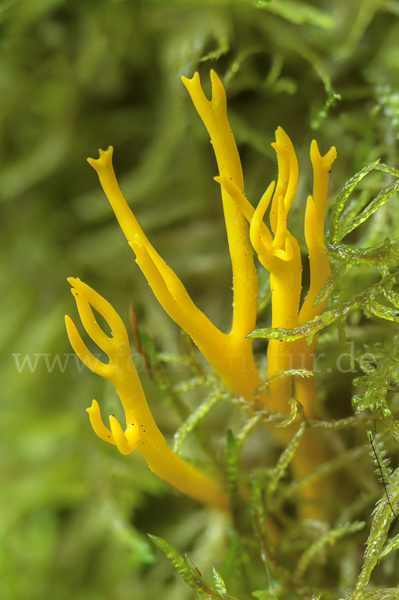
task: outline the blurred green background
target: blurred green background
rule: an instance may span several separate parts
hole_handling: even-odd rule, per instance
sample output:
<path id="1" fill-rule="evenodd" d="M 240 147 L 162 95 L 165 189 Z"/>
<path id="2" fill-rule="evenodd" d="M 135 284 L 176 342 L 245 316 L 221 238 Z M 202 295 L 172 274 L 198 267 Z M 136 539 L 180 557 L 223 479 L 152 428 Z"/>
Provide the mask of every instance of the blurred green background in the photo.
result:
<path id="1" fill-rule="evenodd" d="M 279 124 L 292 137 L 300 165 L 299 200 L 291 218 L 300 238 L 304 203 L 311 186 L 309 143 L 315 137 L 323 154 L 334 144 L 339 154 L 331 177 L 332 196 L 365 163 L 379 158 L 397 168 L 399 121 L 399 3 L 395 0 L 273 0 L 0 0 L 0 173 L 1 281 L 0 546 L 0 597 L 5 600 L 60 600 L 189 599 L 196 596 L 175 574 L 172 566 L 150 544 L 145 533 L 158 534 L 199 560 L 201 568 L 218 564 L 226 548 L 224 518 L 178 496 L 153 477 L 139 455 L 124 457 L 93 435 L 85 410 L 94 397 L 102 403 L 104 413 L 119 411 L 115 395 L 109 385 L 76 362 L 64 331 L 63 314 L 79 318 L 65 277 L 78 276 L 107 298 L 126 321 L 130 302 L 156 349 L 175 353 L 179 347 L 178 332 L 153 297 L 118 226 L 87 157 L 97 157 L 97 149 L 114 146 L 114 164 L 119 182 L 139 221 L 154 246 L 178 274 L 199 306 L 221 327 L 228 328 L 231 315 L 231 276 L 218 185 L 211 179 L 218 173 L 208 136 L 179 78 L 199 70 L 205 90 L 209 92 L 209 72 L 213 67 L 224 81 L 228 98 L 228 112 L 242 158 L 248 198 L 255 203 L 277 172 L 274 152 L 270 145 Z M 143 375 L 155 419 L 169 438 L 180 423 L 158 389 Z"/>

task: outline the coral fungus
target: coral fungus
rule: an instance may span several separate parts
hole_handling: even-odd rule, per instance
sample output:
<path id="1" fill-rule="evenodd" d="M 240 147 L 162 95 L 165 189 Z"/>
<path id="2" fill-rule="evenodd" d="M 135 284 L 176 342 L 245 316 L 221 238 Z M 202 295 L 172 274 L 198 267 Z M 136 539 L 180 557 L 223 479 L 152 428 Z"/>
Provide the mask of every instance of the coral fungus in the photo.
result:
<path id="1" fill-rule="evenodd" d="M 202 90 L 198 73 L 191 79 L 182 78 L 194 104 L 209 133 L 220 173 L 215 179 L 220 184 L 233 276 L 233 304 L 232 325 L 229 333 L 222 332 L 196 307 L 180 280 L 153 247 L 143 232 L 120 190 L 112 166 L 112 147 L 100 152 L 99 159 L 87 159 L 99 176 L 100 182 L 140 267 L 159 302 L 171 318 L 189 334 L 207 361 L 232 393 L 244 397 L 248 403 L 258 400 L 273 409 L 285 413 L 288 409 L 288 402 L 293 395 L 303 406 L 308 417 L 315 414 L 315 390 L 312 378 L 294 377 L 294 393 L 290 376 L 278 376 L 291 369 L 311 369 L 316 338 L 309 346 L 304 340 L 292 342 L 270 340 L 267 353 L 267 376 L 272 380 L 265 390 L 252 351 L 253 339 L 247 336 L 254 330 L 256 321 L 258 281 L 253 253 L 254 249 L 260 262 L 270 273 L 272 328 L 291 328 L 320 314 L 326 301 L 316 306 L 314 301 L 331 272 L 324 244 L 324 226 L 329 174 L 336 152 L 334 147 L 323 157 L 319 152 L 316 141 L 312 141 L 310 154 L 313 168 L 313 195 L 308 197 L 305 216 L 305 240 L 309 252 L 310 274 L 310 287 L 301 308 L 302 268 L 299 244 L 287 227 L 287 216 L 296 191 L 298 178 L 298 163 L 291 140 L 280 126 L 276 132 L 275 148 L 279 168 L 277 185 L 271 183 L 255 209 L 245 197 L 242 167 L 235 140 L 227 118 L 225 90 L 216 73 L 211 71 L 212 97 L 209 101 Z M 125 433 L 115 418 L 110 417 L 110 431 L 103 425 L 96 401 L 88 411 L 93 427 L 99 437 L 116 445 L 123 454 L 128 454 L 137 447 L 155 473 L 181 491 L 206 503 L 226 508 L 227 500 L 217 484 L 197 472 L 172 452 L 153 420 L 130 356 L 127 334 L 119 317 L 108 303 L 89 287 L 76 279 L 70 279 L 82 321 L 89 335 L 110 356 L 108 365 L 97 360 L 87 349 L 71 321 L 67 318 L 68 333 L 74 349 L 84 363 L 95 372 L 111 380 L 116 388 L 125 411 L 127 427 Z M 306 474 L 317 461 L 317 441 L 308 437 L 299 449 L 293 465 L 297 473 Z M 90 304 L 103 315 L 111 327 L 113 338 L 107 337 L 95 321 Z M 270 230 L 262 220 L 270 204 Z M 290 439 L 292 432 L 280 430 L 282 440 Z"/>

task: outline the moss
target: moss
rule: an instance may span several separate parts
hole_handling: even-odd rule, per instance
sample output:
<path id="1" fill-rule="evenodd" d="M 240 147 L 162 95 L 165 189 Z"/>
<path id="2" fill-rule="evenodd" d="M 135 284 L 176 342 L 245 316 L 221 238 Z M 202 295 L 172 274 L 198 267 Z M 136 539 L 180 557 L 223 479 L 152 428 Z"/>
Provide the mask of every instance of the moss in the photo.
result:
<path id="1" fill-rule="evenodd" d="M 135 514 L 148 523 L 157 509 L 155 534 L 192 559 L 180 568 L 214 597 L 305 598 L 397 598 L 397 501 L 397 253 L 398 79 L 397 59 L 398 11 L 395 2 L 347 1 L 326 2 L 173 0 L 84 2 L 12 0 L 2 3 L 0 29 L 0 249 L 3 257 L 1 326 L 2 382 L 0 525 L 0 595 L 5 598 L 116 599 L 195 598 L 197 594 L 175 575 L 172 564 L 155 552 L 140 528 L 134 529 Z M 301 325 L 302 331 L 274 333 L 312 336 L 320 330 L 316 379 L 322 418 L 306 421 L 306 427 L 318 432 L 332 454 L 314 480 L 320 486 L 326 474 L 339 482 L 329 495 L 329 517 L 323 522 L 299 520 L 300 486 L 291 476 L 291 448 L 279 447 L 263 427 L 302 418 L 300 405 L 292 402 L 289 416 L 258 407 L 255 412 L 242 400 L 229 397 L 180 337 L 135 270 L 86 158 L 111 143 L 118 149 L 115 166 L 121 187 L 153 245 L 180 276 L 192 298 L 220 329 L 226 330 L 231 314 L 230 271 L 214 160 L 208 140 L 181 87 L 180 78 L 198 71 L 205 82 L 212 67 L 224 78 L 229 105 L 229 116 L 243 163 L 248 198 L 258 199 L 277 172 L 271 144 L 277 125 L 289 132 L 301 164 L 296 209 L 287 225 L 304 250 L 303 215 L 312 173 L 307 159 L 311 140 L 316 137 L 323 156 L 333 144 L 338 150 L 330 185 L 330 207 L 333 215 L 328 248 L 333 273 L 322 293 L 331 296 L 322 320 Z M 72 309 L 65 278 L 73 272 L 103 292 L 127 323 L 129 302 L 133 301 L 152 368 L 147 375 L 143 355 L 133 349 L 157 424 L 170 441 L 178 429 L 180 450 L 203 471 L 210 460 L 216 473 L 223 471 L 225 447 L 229 447 L 229 465 L 236 465 L 238 518 L 231 526 L 223 516 L 183 501 L 151 474 L 139 457 L 116 456 L 112 447 L 94 439 L 84 412 L 88 397 L 95 397 L 120 419 L 115 393 L 78 365 L 66 339 L 61 316 Z M 391 458 L 391 481 L 379 484 L 367 434 L 374 436 L 374 424 Z M 270 333 L 269 292 L 266 282 L 257 327 Z M 277 548 L 267 537 L 270 519 L 284 534 Z M 258 339 L 255 349 L 263 366 L 266 340 Z M 220 391 L 220 399 L 211 403 L 213 391 Z"/>

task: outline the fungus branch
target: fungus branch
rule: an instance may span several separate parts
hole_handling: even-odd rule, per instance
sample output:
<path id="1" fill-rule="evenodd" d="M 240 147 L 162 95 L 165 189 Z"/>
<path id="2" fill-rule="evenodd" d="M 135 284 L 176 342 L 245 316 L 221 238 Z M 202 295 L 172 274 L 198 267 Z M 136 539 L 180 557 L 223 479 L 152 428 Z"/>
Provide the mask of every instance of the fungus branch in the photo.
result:
<path id="1" fill-rule="evenodd" d="M 109 416 L 110 430 L 105 426 L 102 420 L 98 403 L 94 399 L 91 407 L 87 409 L 94 431 L 102 440 L 115 445 L 122 454 L 127 455 L 137 449 L 147 462 L 151 470 L 161 479 L 165 481 L 182 493 L 199 501 L 226 511 L 228 510 L 228 499 L 217 482 L 199 472 L 186 462 L 171 449 L 156 424 L 149 409 L 138 375 L 131 357 L 127 332 L 120 317 L 109 303 L 91 288 L 78 279 L 70 278 L 69 282 L 73 285 L 72 292 L 75 298 L 80 316 L 87 333 L 92 339 L 108 356 L 109 362 L 105 364 L 94 356 L 87 348 L 71 319 L 66 316 L 66 326 L 71 345 L 84 364 L 94 372 L 110 380 L 115 387 L 124 409 L 127 424 L 125 432 L 114 416 Z M 112 337 L 107 336 L 97 323 L 91 307 L 98 311 L 110 326 Z"/>

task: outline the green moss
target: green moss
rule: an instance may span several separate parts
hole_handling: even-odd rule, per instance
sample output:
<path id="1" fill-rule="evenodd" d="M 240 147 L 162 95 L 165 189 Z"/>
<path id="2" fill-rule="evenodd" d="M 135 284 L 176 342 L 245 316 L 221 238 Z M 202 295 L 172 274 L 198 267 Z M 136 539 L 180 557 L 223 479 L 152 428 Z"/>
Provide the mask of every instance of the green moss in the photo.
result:
<path id="1" fill-rule="evenodd" d="M 219 598 L 371 598 L 398 598 L 398 420 L 398 199 L 399 84 L 397 50 L 399 8 L 395 2 L 246 0 L 57 1 L 11 0 L 0 6 L 0 249 L 4 267 L 0 273 L 2 296 L 0 319 L 1 368 L 0 471 L 0 596 L 5 599 L 107 600 L 210 597 Z M 263 282 L 258 335 L 292 340 L 319 332 L 320 369 L 315 372 L 323 414 L 320 420 L 309 421 L 294 402 L 290 418 L 231 398 L 187 347 L 151 295 L 123 242 L 86 158 L 99 148 L 114 145 L 121 186 L 152 243 L 179 274 L 198 305 L 222 328 L 230 320 L 230 272 L 214 161 L 209 144 L 180 85 L 180 75 L 207 74 L 212 67 L 223 77 L 229 101 L 229 115 L 242 156 L 248 197 L 257 199 L 276 172 L 270 144 L 277 125 L 287 130 L 297 149 L 301 168 L 297 211 L 292 221 L 292 234 L 303 240 L 304 189 L 310 189 L 309 141 L 316 136 L 322 153 L 334 144 L 339 152 L 331 176 L 331 216 L 328 243 L 333 273 L 318 299 L 332 295 L 324 315 L 294 331 L 269 331 L 269 283 Z M 79 274 L 112 302 L 126 321 L 131 300 L 147 337 L 148 375 L 143 357 L 140 371 L 161 430 L 187 455 L 202 467 L 225 471 L 237 504 L 234 523 L 179 496 L 155 479 L 137 456 L 123 458 L 93 436 L 85 414 L 87 398 L 97 397 L 114 413 L 118 410 L 113 392 L 75 362 L 61 320 L 72 304 L 65 277 Z M 290 426 L 289 418 L 303 420 L 307 429 L 320 431 L 332 455 L 313 477 L 322 487 L 324 475 L 337 474 L 338 483 L 330 495 L 329 517 L 322 523 L 298 519 L 300 482 L 292 480 L 289 467 L 296 439 L 286 448 L 278 447 L 263 423 Z M 366 444 L 375 422 L 394 469 L 383 488 Z M 141 524 L 152 524 L 160 545 L 193 589 L 176 576 L 172 564 L 152 549 Z M 267 531 L 268 516 L 284 531 L 279 545 L 273 545 Z M 265 340 L 258 339 L 260 363 L 265 355 Z M 192 564 L 180 557 L 188 551 Z"/>

